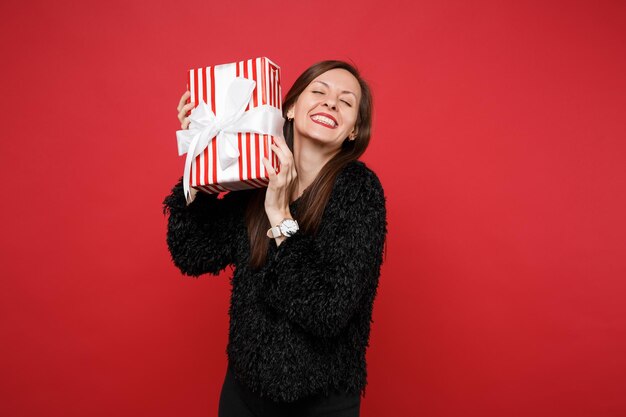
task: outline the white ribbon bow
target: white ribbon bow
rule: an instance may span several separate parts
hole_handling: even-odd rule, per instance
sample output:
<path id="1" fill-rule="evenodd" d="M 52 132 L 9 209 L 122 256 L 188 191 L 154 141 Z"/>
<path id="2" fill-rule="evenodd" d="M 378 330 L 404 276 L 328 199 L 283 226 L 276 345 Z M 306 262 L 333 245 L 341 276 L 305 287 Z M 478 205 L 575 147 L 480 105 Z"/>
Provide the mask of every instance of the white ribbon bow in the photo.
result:
<path id="1" fill-rule="evenodd" d="M 194 199 L 196 190 L 190 189 L 190 180 L 191 166 L 195 158 L 207 148 L 214 136 L 217 141 L 218 156 L 221 170 L 225 169 L 237 161 L 240 155 L 237 144 L 237 134 L 246 132 L 271 135 L 275 137 L 282 137 L 284 120 L 280 110 L 269 105 L 263 105 L 245 111 L 256 85 L 255 81 L 240 77 L 236 77 L 228 87 L 223 108 L 218 117 L 202 99 L 199 105 L 191 111 L 189 129 L 176 131 L 179 155 L 187 154 L 184 170 L 183 184 L 186 201 L 189 205 Z"/>

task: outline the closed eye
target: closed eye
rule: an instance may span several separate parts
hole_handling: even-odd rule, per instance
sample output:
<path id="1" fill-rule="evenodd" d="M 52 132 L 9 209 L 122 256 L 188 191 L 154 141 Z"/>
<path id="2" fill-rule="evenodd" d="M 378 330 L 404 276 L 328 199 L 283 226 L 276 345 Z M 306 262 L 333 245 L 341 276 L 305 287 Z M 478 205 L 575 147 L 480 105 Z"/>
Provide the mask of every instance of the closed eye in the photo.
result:
<path id="1" fill-rule="evenodd" d="M 352 107 L 352 105 L 348 102 L 344 100 L 340 100 L 349 106 L 350 107 Z M 323 94 L 323 92 L 317 91 L 312 91 L 312 93 Z"/>

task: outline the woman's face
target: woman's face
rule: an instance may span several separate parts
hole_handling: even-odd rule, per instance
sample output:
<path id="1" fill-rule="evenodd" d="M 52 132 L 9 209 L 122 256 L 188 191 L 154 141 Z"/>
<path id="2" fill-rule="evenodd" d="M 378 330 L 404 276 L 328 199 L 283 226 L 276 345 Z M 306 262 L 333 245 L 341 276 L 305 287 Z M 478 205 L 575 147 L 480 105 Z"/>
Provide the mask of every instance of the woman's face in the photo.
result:
<path id="1" fill-rule="evenodd" d="M 346 138 L 356 136 L 355 128 L 361 96 L 361 90 L 358 80 L 347 70 L 336 68 L 328 71 L 320 75 L 312 81 L 300 95 L 288 113 L 288 116 L 294 116 L 294 133 L 301 138 L 307 138 L 314 141 L 331 150 L 339 149 Z"/>

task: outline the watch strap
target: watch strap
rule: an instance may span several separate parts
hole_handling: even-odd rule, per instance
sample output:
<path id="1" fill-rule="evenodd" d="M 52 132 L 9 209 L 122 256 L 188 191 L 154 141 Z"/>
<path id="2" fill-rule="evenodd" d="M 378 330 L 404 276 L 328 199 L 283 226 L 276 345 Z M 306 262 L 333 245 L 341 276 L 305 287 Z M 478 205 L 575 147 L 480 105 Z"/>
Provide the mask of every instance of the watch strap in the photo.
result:
<path id="1" fill-rule="evenodd" d="M 282 235 L 281 231 L 279 226 L 274 226 L 267 231 L 267 236 L 270 238 L 276 238 Z"/>

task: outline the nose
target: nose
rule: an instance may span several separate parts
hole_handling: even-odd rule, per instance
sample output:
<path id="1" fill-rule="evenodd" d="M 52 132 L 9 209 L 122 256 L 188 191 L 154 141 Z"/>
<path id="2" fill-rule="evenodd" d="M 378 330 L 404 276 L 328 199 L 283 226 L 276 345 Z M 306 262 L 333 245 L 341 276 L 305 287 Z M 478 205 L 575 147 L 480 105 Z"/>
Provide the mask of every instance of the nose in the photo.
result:
<path id="1" fill-rule="evenodd" d="M 325 105 L 336 111 L 336 99 L 334 99 L 328 95 L 326 100 Z"/>

